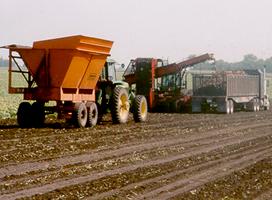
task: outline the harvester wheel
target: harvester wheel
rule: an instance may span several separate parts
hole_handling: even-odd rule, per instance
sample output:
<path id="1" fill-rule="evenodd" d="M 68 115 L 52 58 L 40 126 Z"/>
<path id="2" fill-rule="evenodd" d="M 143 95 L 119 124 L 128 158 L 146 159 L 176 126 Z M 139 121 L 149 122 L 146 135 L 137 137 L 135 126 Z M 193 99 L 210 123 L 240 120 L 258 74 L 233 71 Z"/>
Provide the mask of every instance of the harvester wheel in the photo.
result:
<path id="1" fill-rule="evenodd" d="M 32 110 L 31 108 L 31 104 L 28 102 L 24 102 L 20 103 L 17 113 L 17 123 L 18 123 L 20 127 L 25 128 L 31 127 L 32 123 L 31 110 Z"/>
<path id="2" fill-rule="evenodd" d="M 92 102 L 90 104 L 89 102 L 88 109 L 88 115 L 87 126 L 92 127 L 96 125 L 98 120 L 98 109 L 96 103 Z"/>
<path id="3" fill-rule="evenodd" d="M 31 110 L 33 119 L 33 123 L 32 121 L 34 127 L 42 127 L 44 123 L 45 119 L 45 115 L 44 104 L 39 102 L 34 102 L 32 105 Z"/>
<path id="4" fill-rule="evenodd" d="M 133 115 L 135 122 L 142 122 L 146 121 L 147 117 L 147 113 L 148 109 L 147 102 L 145 97 L 141 95 L 137 95 L 135 98 L 133 108 L 134 108 L 133 111 L 134 109 Z"/>
<path id="5" fill-rule="evenodd" d="M 88 113 L 87 108 L 85 104 L 86 103 L 75 103 L 73 117 L 73 121 L 76 126 L 80 128 L 82 128 L 86 126 L 88 117 Z"/>
<path id="6" fill-rule="evenodd" d="M 126 90 L 126 89 L 119 87 L 115 87 L 114 90 L 111 103 L 112 103 L 111 108 L 111 112 L 113 123 L 125 123 L 127 122 L 130 108 L 128 94 Z"/>

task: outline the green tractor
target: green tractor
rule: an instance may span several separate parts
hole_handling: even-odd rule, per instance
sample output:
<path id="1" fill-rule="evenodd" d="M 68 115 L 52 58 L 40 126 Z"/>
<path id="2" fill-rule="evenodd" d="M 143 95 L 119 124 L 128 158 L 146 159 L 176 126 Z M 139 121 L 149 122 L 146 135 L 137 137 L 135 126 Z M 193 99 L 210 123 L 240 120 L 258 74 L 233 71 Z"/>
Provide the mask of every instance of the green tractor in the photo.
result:
<path id="1" fill-rule="evenodd" d="M 129 112 L 132 112 L 135 122 L 142 122 L 146 121 L 148 108 L 146 98 L 142 95 L 136 95 L 131 87 L 130 88 L 128 83 L 120 80 L 117 80 L 116 63 L 114 60 L 108 59 L 103 70 L 101 74 L 100 79 L 97 84 L 96 97 L 97 110 L 95 111 L 99 114 L 97 116 L 97 120 L 99 123 L 102 119 L 103 115 L 110 112 L 112 119 L 113 123 L 117 124 L 122 123 L 126 123 L 128 120 Z"/>

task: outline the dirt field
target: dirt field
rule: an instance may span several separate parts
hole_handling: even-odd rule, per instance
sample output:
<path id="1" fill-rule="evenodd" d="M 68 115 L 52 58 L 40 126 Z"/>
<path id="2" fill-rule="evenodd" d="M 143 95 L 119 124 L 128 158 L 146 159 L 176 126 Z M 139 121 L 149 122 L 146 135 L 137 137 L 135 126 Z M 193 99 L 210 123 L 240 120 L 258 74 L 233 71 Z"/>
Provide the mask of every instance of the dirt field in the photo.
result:
<path id="1" fill-rule="evenodd" d="M 37 129 L 18 129 L 15 120 L 0 120 L 0 200 L 17 198 L 32 199 L 163 199 L 272 199 L 272 111 L 261 111 L 256 113 L 244 112 L 227 115 L 205 114 L 150 114 L 147 122 L 143 124 L 137 124 L 133 122 L 123 125 L 112 125 L 106 118 L 104 123 L 92 129 L 76 129 L 54 120 L 48 120 L 45 128 Z"/>

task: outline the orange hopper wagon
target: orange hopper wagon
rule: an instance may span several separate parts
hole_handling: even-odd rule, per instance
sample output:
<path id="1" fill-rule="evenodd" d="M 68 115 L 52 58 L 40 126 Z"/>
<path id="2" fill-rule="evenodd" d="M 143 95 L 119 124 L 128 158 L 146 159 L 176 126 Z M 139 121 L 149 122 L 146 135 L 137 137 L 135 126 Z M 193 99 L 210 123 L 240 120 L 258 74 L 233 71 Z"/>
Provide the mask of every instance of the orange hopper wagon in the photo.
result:
<path id="1" fill-rule="evenodd" d="M 33 47 L 29 47 L 14 45 L 5 46 L 9 51 L 9 93 L 22 93 L 25 100 L 32 100 L 36 101 L 32 105 L 28 102 L 22 102 L 18 108 L 17 117 L 17 121 L 21 127 L 40 126 L 44 123 L 45 113 L 50 113 L 57 112 L 60 118 L 70 119 L 74 119 L 75 124 L 80 127 L 89 126 L 93 126 L 95 121 L 94 117 L 97 117 L 97 108 L 95 104 L 95 91 L 100 75 L 110 51 L 113 43 L 112 41 L 79 35 L 67 37 L 33 42 Z M 14 87 L 14 77 L 17 73 L 21 74 L 27 83 L 25 87 Z M 56 101 L 56 106 L 44 106 L 47 101 Z"/>

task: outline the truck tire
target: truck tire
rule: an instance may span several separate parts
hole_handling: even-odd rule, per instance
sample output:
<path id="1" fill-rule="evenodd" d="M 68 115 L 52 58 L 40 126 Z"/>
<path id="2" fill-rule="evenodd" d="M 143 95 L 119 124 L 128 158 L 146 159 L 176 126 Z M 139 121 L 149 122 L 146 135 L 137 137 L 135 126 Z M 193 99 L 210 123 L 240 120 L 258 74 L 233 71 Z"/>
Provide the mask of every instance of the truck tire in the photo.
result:
<path id="1" fill-rule="evenodd" d="M 88 109 L 88 115 L 87 126 L 92 127 L 96 125 L 98 121 L 98 109 L 96 103 L 92 102 L 90 102 L 87 107 Z"/>
<path id="2" fill-rule="evenodd" d="M 255 112 L 259 111 L 259 105 L 257 101 L 254 101 L 253 104 L 253 111 Z"/>
<path id="3" fill-rule="evenodd" d="M 85 127 L 87 123 L 88 115 L 88 113 L 87 108 L 85 103 L 79 102 L 81 103 L 75 103 L 74 107 L 73 118 L 73 122 L 76 127 L 81 128 Z"/>
<path id="4" fill-rule="evenodd" d="M 225 108 L 224 113 L 226 114 L 230 114 L 230 110 L 231 112 L 230 107 L 230 102 L 228 99 L 225 103 L 224 108 Z"/>
<path id="5" fill-rule="evenodd" d="M 256 110 L 257 112 L 260 111 L 260 106 L 258 104 Z"/>
<path id="6" fill-rule="evenodd" d="M 32 105 L 28 102 L 22 102 L 22 104 L 21 102 L 17 111 L 17 121 L 18 125 L 22 128 L 28 128 L 32 126 L 32 122 L 31 109 L 32 111 L 31 106 Z"/>
<path id="7" fill-rule="evenodd" d="M 253 101 L 248 102 L 246 106 L 247 110 L 247 111 L 256 112 L 258 111 L 258 102 L 256 102 L 255 100 Z"/>
<path id="8" fill-rule="evenodd" d="M 34 102 L 31 107 L 32 116 L 33 120 L 33 126 L 39 128 L 37 127 L 42 127 L 44 124 L 45 119 L 45 115 L 44 104 L 40 102 Z"/>
<path id="9" fill-rule="evenodd" d="M 233 100 L 229 100 L 229 112 L 230 114 L 234 113 L 234 104 Z"/>
<path id="10" fill-rule="evenodd" d="M 111 114 L 113 123 L 117 124 L 121 123 L 125 123 L 127 122 L 130 108 L 128 95 L 127 90 L 121 87 L 115 87 L 114 90 L 111 103 Z"/>
<path id="11" fill-rule="evenodd" d="M 146 121 L 147 117 L 148 108 L 146 98 L 144 96 L 140 95 L 136 95 L 134 102 L 133 109 L 133 113 L 134 121 L 137 122 L 142 122 Z"/>

